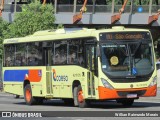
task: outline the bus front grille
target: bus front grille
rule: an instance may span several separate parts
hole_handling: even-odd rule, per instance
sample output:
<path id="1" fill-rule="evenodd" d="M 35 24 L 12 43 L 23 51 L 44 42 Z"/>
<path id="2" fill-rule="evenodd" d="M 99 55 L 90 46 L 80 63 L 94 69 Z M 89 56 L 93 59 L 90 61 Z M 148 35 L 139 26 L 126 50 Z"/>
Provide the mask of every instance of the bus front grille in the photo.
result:
<path id="1" fill-rule="evenodd" d="M 129 94 L 137 94 L 137 96 L 143 96 L 145 94 L 146 90 L 139 90 L 135 91 L 119 91 L 117 92 L 119 96 L 124 97 L 125 97 Z"/>

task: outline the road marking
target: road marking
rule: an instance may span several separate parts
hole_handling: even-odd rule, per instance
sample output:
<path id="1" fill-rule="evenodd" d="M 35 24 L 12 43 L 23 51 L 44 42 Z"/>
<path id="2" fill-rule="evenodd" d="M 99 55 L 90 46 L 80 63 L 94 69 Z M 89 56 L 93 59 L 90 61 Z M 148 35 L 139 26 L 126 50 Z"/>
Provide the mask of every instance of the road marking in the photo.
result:
<path id="1" fill-rule="evenodd" d="M 77 120 L 85 120 L 83 119 L 74 119 Z"/>

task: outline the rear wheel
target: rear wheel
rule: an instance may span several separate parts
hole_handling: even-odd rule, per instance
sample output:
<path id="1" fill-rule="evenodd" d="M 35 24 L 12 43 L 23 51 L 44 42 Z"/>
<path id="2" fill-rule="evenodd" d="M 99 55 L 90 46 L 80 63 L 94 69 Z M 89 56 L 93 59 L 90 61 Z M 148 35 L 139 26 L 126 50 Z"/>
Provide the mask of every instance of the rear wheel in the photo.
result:
<path id="1" fill-rule="evenodd" d="M 83 92 L 81 85 L 79 85 L 79 86 L 74 88 L 74 105 L 77 106 L 82 107 L 80 108 L 88 107 L 89 103 L 88 102 L 84 97 Z"/>
<path id="2" fill-rule="evenodd" d="M 25 101 L 27 105 L 31 105 L 35 104 L 36 100 L 35 99 L 32 95 L 32 92 L 30 84 L 27 84 L 24 89 L 24 95 Z"/>

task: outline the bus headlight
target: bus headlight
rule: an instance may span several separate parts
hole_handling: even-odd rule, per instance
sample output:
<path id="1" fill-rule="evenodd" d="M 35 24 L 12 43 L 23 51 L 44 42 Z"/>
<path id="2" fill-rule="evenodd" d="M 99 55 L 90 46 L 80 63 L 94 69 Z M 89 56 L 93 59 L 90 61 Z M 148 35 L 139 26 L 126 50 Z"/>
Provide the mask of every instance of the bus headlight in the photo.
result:
<path id="1" fill-rule="evenodd" d="M 103 84 L 106 88 L 113 89 L 112 85 L 106 80 L 102 78 L 101 79 L 101 80 Z"/>
<path id="2" fill-rule="evenodd" d="M 153 86 L 157 84 L 157 76 L 155 76 L 149 86 L 149 87 Z"/>

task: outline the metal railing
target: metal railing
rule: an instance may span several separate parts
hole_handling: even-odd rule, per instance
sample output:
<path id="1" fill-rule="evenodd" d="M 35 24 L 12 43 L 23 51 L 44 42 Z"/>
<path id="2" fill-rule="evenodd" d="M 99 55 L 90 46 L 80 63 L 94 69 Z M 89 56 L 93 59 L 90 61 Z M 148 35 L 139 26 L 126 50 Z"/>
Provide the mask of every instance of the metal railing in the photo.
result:
<path id="1" fill-rule="evenodd" d="M 95 13 L 103 13 L 103 12 L 107 13 L 111 13 L 112 11 L 112 6 L 110 5 L 96 5 L 95 8 Z"/>
<path id="2" fill-rule="evenodd" d="M 152 5 L 152 13 L 158 13 L 156 12 L 160 9 L 160 5 Z"/>
<path id="3" fill-rule="evenodd" d="M 115 5 L 114 8 L 114 12 L 117 13 L 120 11 L 118 10 L 122 8 L 122 5 Z M 131 5 L 127 5 L 126 7 L 125 5 L 125 10 L 124 11 L 125 13 L 129 13 L 131 10 Z"/>
<path id="4" fill-rule="evenodd" d="M 87 9 L 86 13 L 111 13 L 112 11 L 112 5 L 94 5 L 96 6 L 91 5 L 87 5 Z M 68 4 L 62 5 L 64 4 L 59 4 L 58 6 L 57 4 L 56 12 L 59 13 L 64 12 L 73 13 L 74 11 L 74 5 Z M 16 11 L 14 11 L 15 9 L 15 5 L 13 4 L 5 4 L 4 7 L 4 12 L 21 12 L 22 10 L 22 4 L 17 4 L 16 7 Z M 149 5 L 134 5 L 133 8 L 133 12 L 135 13 L 139 13 L 138 11 L 138 8 L 141 7 L 142 9 L 142 11 L 140 13 L 148 13 L 149 11 Z M 151 10 L 152 13 L 157 13 L 158 9 L 160 9 L 160 5 L 152 5 Z M 123 6 L 121 5 L 115 5 L 114 8 L 114 13 L 118 13 L 120 8 Z M 131 10 L 131 5 L 127 5 L 125 8 L 125 13 L 129 13 Z M 76 8 L 76 12 L 79 12 L 82 6 L 83 5 L 77 5 Z"/>
<path id="5" fill-rule="evenodd" d="M 74 6 L 75 5 L 69 5 L 65 4 L 67 5 L 57 5 L 57 12 L 73 12 Z"/>
<path id="6" fill-rule="evenodd" d="M 87 9 L 86 13 L 92 13 L 93 11 L 93 5 L 87 5 L 87 7 L 86 5 Z M 83 5 L 77 5 L 76 8 L 76 12 L 80 12 L 80 10 L 82 6 Z"/>
<path id="7" fill-rule="evenodd" d="M 4 6 L 4 10 L 2 11 L 7 12 L 15 12 L 14 9 L 15 11 L 15 5 L 11 4 L 5 4 Z M 22 11 L 22 5 L 21 4 L 17 4 L 16 7 L 16 12 L 20 12 Z"/>
<path id="8" fill-rule="evenodd" d="M 134 9 L 135 13 L 149 13 L 149 5 L 136 5 L 138 6 L 134 6 L 134 8 L 135 10 Z M 138 12 L 138 8 L 142 8 L 142 12 Z"/>

